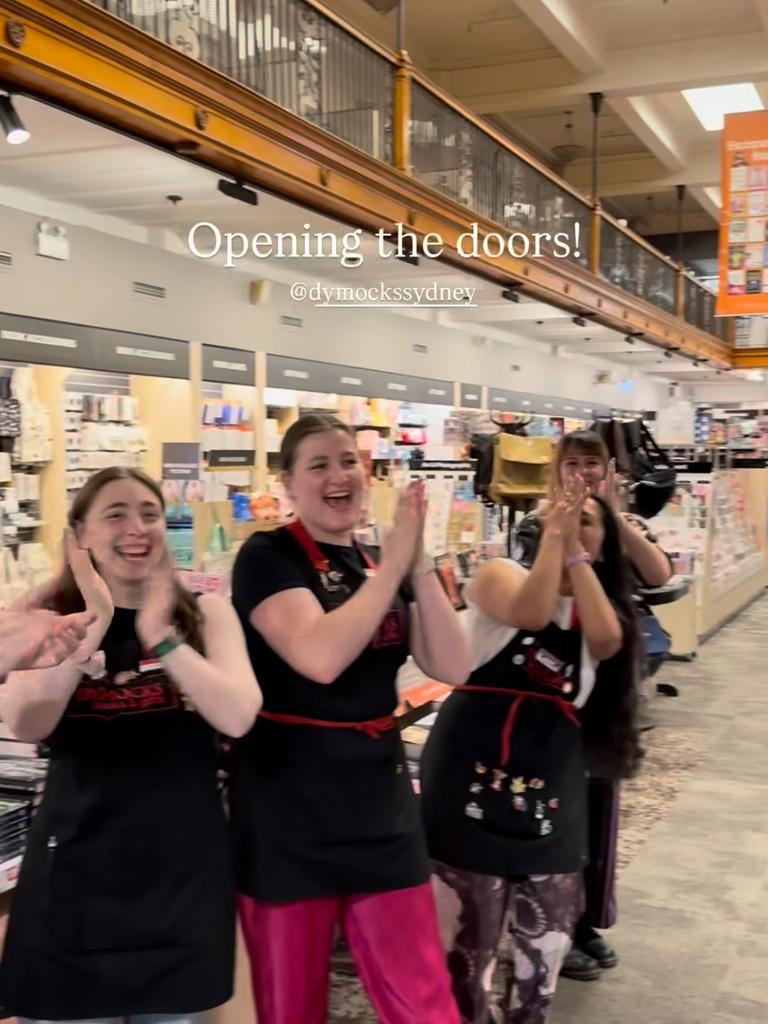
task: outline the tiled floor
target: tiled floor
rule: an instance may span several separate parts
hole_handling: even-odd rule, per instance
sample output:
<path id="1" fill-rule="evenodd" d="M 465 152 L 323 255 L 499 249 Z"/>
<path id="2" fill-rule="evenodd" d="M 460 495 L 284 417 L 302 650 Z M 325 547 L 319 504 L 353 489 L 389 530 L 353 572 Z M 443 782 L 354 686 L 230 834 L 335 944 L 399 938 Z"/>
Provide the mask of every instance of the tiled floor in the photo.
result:
<path id="1" fill-rule="evenodd" d="M 768 597 L 757 603 L 702 648 L 696 662 L 666 665 L 661 677 L 680 686 L 679 698 L 657 698 L 653 710 L 659 726 L 649 737 L 648 767 L 626 790 L 621 845 L 623 869 L 620 887 L 620 923 L 611 934 L 622 957 L 620 966 L 596 983 L 560 982 L 551 1024 L 768 1024 L 768 704 Z M 354 981 L 336 977 L 331 1021 L 337 1024 L 375 1024 L 376 1019 Z"/>

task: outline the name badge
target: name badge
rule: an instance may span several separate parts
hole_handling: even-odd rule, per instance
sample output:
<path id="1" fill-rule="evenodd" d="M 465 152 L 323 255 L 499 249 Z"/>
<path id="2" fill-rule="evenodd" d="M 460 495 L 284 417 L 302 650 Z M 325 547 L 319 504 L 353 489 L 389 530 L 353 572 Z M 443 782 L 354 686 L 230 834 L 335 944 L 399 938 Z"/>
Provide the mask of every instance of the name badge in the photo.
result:
<path id="1" fill-rule="evenodd" d="M 563 670 L 565 663 L 557 658 L 549 652 L 543 649 L 536 652 L 535 660 L 554 673 L 559 673 Z"/>

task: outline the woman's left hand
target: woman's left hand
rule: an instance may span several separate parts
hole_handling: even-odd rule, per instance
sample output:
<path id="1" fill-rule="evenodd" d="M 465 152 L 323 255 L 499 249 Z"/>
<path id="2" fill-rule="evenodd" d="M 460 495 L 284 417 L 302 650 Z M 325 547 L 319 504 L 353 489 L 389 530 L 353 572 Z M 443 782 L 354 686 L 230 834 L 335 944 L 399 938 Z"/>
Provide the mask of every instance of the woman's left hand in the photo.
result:
<path id="1" fill-rule="evenodd" d="M 144 600 L 136 619 L 136 628 L 139 638 L 146 649 L 151 649 L 165 639 L 172 630 L 174 603 L 174 573 L 171 555 L 168 547 L 164 545 L 156 562 L 150 571 L 145 584 Z"/>
<path id="2" fill-rule="evenodd" d="M 599 492 L 599 496 L 603 498 L 615 514 L 619 515 L 622 510 L 622 497 L 625 486 L 625 482 L 623 477 L 616 473 L 616 460 L 611 458 L 607 471 L 605 480 L 600 485 Z"/>

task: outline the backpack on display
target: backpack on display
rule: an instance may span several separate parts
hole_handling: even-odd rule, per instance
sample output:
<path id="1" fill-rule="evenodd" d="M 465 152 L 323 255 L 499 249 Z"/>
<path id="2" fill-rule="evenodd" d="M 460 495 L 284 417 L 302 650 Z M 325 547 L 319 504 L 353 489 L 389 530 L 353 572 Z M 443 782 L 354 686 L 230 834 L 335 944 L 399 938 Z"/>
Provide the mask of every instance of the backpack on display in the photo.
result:
<path id="1" fill-rule="evenodd" d="M 489 489 L 489 495 L 495 502 L 503 502 L 509 499 L 543 497 L 548 493 L 549 469 L 553 452 L 553 441 L 549 438 L 520 436 L 516 434 L 501 433 L 493 439 L 493 458 L 492 479 Z"/>
<path id="2" fill-rule="evenodd" d="M 489 500 L 489 490 L 493 477 L 494 446 L 495 434 L 473 434 L 470 439 L 469 456 L 475 461 L 474 488 L 474 496 Z"/>
<path id="3" fill-rule="evenodd" d="M 663 509 L 674 493 L 676 482 L 676 472 L 656 443 L 642 419 L 626 422 L 612 419 L 596 422 L 591 429 L 601 437 L 606 444 L 611 458 L 616 460 L 617 471 L 628 479 L 629 510 L 644 519 L 652 518 Z"/>

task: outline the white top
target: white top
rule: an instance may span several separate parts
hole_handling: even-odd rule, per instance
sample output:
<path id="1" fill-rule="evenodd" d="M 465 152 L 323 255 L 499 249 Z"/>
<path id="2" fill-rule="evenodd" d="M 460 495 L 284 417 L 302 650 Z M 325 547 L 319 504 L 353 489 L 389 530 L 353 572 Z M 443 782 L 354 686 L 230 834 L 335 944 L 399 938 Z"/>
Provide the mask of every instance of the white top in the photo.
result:
<path id="1" fill-rule="evenodd" d="M 461 619 L 469 641 L 473 671 L 487 663 L 509 644 L 518 632 L 517 628 L 506 625 L 487 615 L 469 601 L 468 606 Z M 573 703 L 577 707 L 583 707 L 590 695 L 594 686 L 597 664 L 597 660 L 591 655 L 585 638 L 582 635 L 582 643 L 579 693 Z M 574 598 L 561 596 L 552 621 L 562 629 L 568 629 L 572 621 Z M 513 567 L 515 571 L 527 576 L 528 571 L 516 562 L 509 559 L 495 559 L 493 560 Z"/>

